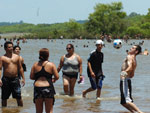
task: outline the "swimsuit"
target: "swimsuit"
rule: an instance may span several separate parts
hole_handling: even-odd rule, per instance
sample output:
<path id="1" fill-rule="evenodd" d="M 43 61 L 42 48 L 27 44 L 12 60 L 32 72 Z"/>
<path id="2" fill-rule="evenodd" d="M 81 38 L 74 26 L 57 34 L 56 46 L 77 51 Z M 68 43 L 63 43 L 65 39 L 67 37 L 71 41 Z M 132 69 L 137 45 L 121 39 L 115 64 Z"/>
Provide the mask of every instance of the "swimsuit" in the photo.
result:
<path id="1" fill-rule="evenodd" d="M 121 98 L 121 102 L 119 103 L 124 104 L 125 104 L 129 102 L 133 102 L 132 95 L 132 90 L 131 79 L 129 78 L 125 78 L 124 80 L 120 80 L 120 88 Z"/>
<path id="2" fill-rule="evenodd" d="M 45 71 L 44 67 L 43 65 L 41 70 L 42 71 L 40 71 L 36 73 L 35 74 L 35 82 L 34 83 L 39 79 L 37 78 L 44 77 L 45 77 L 49 83 L 50 85 L 51 86 L 43 87 L 38 87 L 34 86 L 34 101 L 35 103 L 35 99 L 42 98 L 53 98 L 53 105 L 54 103 L 54 99 L 55 101 L 54 95 L 56 94 L 52 81 L 52 74 L 49 73 Z"/>
<path id="3" fill-rule="evenodd" d="M 35 104 L 35 99 L 42 98 L 52 98 L 53 100 L 53 106 L 55 101 L 53 88 L 52 88 L 48 86 L 49 87 L 34 87 L 34 102 Z"/>
<path id="4" fill-rule="evenodd" d="M 91 75 L 87 75 L 89 76 L 89 78 L 91 85 L 92 89 L 94 89 L 94 90 L 98 88 L 100 88 L 101 89 L 103 85 L 103 80 L 105 76 L 104 75 L 98 76 L 100 77 L 96 76 L 96 78 L 91 77 Z M 89 73 L 88 72 L 88 74 L 89 74 Z"/>
<path id="5" fill-rule="evenodd" d="M 12 92 L 12 97 L 17 99 L 21 99 L 21 89 L 20 82 L 18 77 L 16 77 L 10 78 L 12 77 L 7 77 L 3 76 L 2 78 L 2 82 L 3 84 L 1 88 L 2 88 L 2 93 L 1 98 L 4 100 L 8 99 Z"/>
<path id="6" fill-rule="evenodd" d="M 77 80 L 78 76 L 78 73 L 73 75 L 68 74 L 64 73 L 63 72 L 63 76 L 66 76 L 70 78 L 71 79 L 72 78 L 76 78 Z"/>
<path id="7" fill-rule="evenodd" d="M 64 75 L 70 78 L 76 78 L 77 80 L 78 76 L 79 68 L 79 63 L 77 57 L 78 56 L 74 56 L 74 58 L 73 59 L 69 59 L 66 57 L 64 57 L 64 61 L 62 71 L 63 75 Z"/>

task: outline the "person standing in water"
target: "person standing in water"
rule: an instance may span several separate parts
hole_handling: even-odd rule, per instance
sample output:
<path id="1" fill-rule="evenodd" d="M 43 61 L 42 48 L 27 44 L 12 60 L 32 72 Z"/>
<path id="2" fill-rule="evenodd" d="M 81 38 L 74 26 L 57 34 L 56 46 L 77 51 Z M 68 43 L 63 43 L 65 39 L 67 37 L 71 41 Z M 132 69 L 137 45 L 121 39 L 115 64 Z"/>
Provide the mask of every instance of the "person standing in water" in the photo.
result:
<path id="1" fill-rule="evenodd" d="M 0 86 L 2 89 L 2 97 L 1 95 L 2 101 L 2 106 L 5 107 L 7 106 L 7 100 L 12 93 L 12 97 L 16 99 L 17 101 L 18 106 L 23 106 L 23 103 L 21 95 L 21 90 L 20 81 L 18 75 L 18 70 L 20 74 L 21 74 L 22 78 L 21 82 L 24 87 L 25 83 L 25 79 L 23 69 L 21 65 L 20 57 L 17 55 L 13 53 L 13 43 L 9 41 L 6 41 L 4 45 L 4 48 L 6 52 L 3 56 L 0 57 Z M 3 67 L 3 76 L 1 80 L 1 75 L 2 69 Z"/>
<path id="2" fill-rule="evenodd" d="M 45 112 L 48 113 L 53 113 L 53 106 L 55 101 L 55 97 L 53 96 L 57 93 L 55 93 L 55 89 L 53 83 L 59 79 L 59 75 L 56 68 L 55 64 L 49 61 L 48 62 L 49 54 L 49 50 L 46 48 L 41 48 L 39 52 L 39 61 L 34 63 L 31 69 L 30 75 L 30 79 L 32 80 L 36 80 L 34 82 L 34 101 L 36 109 L 36 113 L 43 113 L 43 106 L 45 103 Z M 54 74 L 54 78 L 53 76 Z"/>
<path id="3" fill-rule="evenodd" d="M 17 45 L 13 47 L 13 52 L 16 54 L 20 56 L 20 58 L 21 63 L 23 68 L 23 71 L 26 71 L 26 66 L 24 62 L 24 58 L 21 56 L 20 55 L 21 48 L 19 48 L 21 47 Z M 21 76 L 19 72 L 18 75 L 19 79 L 21 79 Z"/>
<path id="4" fill-rule="evenodd" d="M 76 81 L 78 77 L 78 72 L 79 74 L 79 78 L 81 82 L 83 80 L 82 71 L 82 60 L 80 56 L 75 53 L 74 52 L 74 46 L 71 44 L 67 44 L 66 51 L 67 49 L 67 54 L 63 55 L 60 60 L 60 63 L 57 69 L 58 71 L 58 73 L 61 69 L 62 67 L 63 79 L 63 83 L 64 93 L 67 95 L 73 96 L 74 94 L 74 89 L 76 82 Z"/>
<path id="5" fill-rule="evenodd" d="M 128 51 L 128 54 L 122 65 L 120 77 L 120 88 L 121 98 L 121 102 L 120 102 L 122 106 L 123 106 L 131 112 L 133 113 L 137 112 L 138 113 L 144 113 L 142 112 L 141 112 L 139 108 L 133 103 L 132 95 L 131 92 L 132 92 L 131 79 L 132 78 L 134 77 L 135 70 L 137 65 L 136 56 L 142 52 L 140 51 L 142 51 L 140 46 L 139 45 L 135 45 L 131 47 L 130 51 Z"/>
<path id="6" fill-rule="evenodd" d="M 93 91 L 97 89 L 96 98 L 99 99 L 100 99 L 101 92 L 102 86 L 102 82 L 104 78 L 102 67 L 103 59 L 104 59 L 104 55 L 101 51 L 104 44 L 105 43 L 101 40 L 97 40 L 96 43 L 96 49 L 94 50 L 90 53 L 90 57 L 88 58 L 88 62 L 87 71 L 88 75 L 91 85 L 91 87 L 83 91 L 82 94 L 83 97 L 86 97 L 86 94 L 89 92 Z"/>

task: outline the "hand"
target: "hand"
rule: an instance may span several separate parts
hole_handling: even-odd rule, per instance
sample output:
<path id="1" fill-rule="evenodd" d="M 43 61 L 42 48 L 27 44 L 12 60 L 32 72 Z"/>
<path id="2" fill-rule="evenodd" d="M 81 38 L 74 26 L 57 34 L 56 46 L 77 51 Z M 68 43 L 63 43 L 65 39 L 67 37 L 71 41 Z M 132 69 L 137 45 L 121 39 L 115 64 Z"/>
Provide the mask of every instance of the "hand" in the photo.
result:
<path id="1" fill-rule="evenodd" d="M 83 79 L 83 76 L 80 76 L 80 81 L 79 79 L 78 83 L 81 83 Z"/>
<path id="2" fill-rule="evenodd" d="M 102 76 L 101 80 L 104 80 L 105 76 L 105 75 L 102 74 L 101 78 Z"/>
<path id="3" fill-rule="evenodd" d="M 91 77 L 95 78 L 95 75 L 93 71 L 91 74 Z"/>
<path id="4" fill-rule="evenodd" d="M 128 75 L 126 71 L 121 71 L 121 74 L 119 75 L 126 77 Z"/>
<path id="5" fill-rule="evenodd" d="M 1 78 L 0 80 L 0 88 L 3 84 Z"/>
<path id="6" fill-rule="evenodd" d="M 80 81 L 84 80 L 83 79 L 83 76 L 80 76 Z"/>
<path id="7" fill-rule="evenodd" d="M 123 80 L 128 76 L 126 75 L 128 75 L 126 71 L 122 71 L 120 75 L 120 79 Z"/>
<path id="8" fill-rule="evenodd" d="M 55 78 L 52 78 L 52 82 L 55 83 L 56 79 L 55 81 Z"/>
<path id="9" fill-rule="evenodd" d="M 23 78 L 21 81 L 22 87 L 25 85 L 25 80 Z"/>

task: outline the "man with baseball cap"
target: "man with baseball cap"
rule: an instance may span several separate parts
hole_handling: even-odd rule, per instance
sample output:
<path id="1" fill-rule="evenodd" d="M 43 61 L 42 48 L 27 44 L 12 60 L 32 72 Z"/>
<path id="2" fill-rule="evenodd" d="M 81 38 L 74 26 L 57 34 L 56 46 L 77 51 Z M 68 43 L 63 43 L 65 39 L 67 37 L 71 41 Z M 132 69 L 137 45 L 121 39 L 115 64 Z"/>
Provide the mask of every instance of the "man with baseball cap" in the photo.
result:
<path id="1" fill-rule="evenodd" d="M 93 91 L 97 89 L 97 95 L 96 93 L 97 99 L 99 99 L 101 94 L 102 82 L 104 78 L 103 72 L 102 70 L 102 66 L 104 55 L 101 51 L 102 48 L 104 44 L 105 43 L 101 40 L 97 40 L 96 43 L 96 49 L 91 52 L 89 57 L 88 59 L 88 63 L 87 72 L 91 85 L 91 87 L 83 91 L 82 96 L 85 97 L 87 96 L 85 95 L 89 92 Z"/>

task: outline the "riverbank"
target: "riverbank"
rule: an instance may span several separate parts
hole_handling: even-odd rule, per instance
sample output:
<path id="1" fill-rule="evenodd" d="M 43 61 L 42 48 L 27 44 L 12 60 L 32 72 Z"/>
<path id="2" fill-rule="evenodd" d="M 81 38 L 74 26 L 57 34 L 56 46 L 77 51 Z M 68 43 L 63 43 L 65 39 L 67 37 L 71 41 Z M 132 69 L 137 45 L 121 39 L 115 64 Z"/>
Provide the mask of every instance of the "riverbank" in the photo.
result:
<path id="1" fill-rule="evenodd" d="M 3 38 L 11 39 L 12 38 L 17 38 L 21 37 L 25 35 L 29 35 L 31 33 L 3 33 L 5 34 L 0 34 L 0 37 Z"/>

